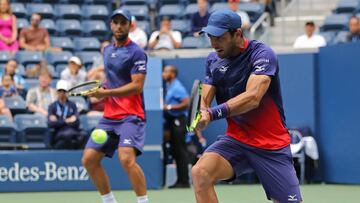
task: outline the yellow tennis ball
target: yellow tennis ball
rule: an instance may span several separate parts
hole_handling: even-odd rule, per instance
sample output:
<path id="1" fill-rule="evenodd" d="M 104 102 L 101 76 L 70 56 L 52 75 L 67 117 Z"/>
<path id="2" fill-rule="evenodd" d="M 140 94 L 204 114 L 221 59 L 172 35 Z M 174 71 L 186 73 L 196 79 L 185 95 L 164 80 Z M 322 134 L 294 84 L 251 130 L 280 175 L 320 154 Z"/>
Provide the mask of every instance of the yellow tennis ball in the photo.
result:
<path id="1" fill-rule="evenodd" d="M 98 144 L 102 144 L 106 142 L 108 138 L 106 131 L 105 131 L 101 129 L 97 129 L 93 130 L 91 134 L 91 138 L 94 142 Z"/>

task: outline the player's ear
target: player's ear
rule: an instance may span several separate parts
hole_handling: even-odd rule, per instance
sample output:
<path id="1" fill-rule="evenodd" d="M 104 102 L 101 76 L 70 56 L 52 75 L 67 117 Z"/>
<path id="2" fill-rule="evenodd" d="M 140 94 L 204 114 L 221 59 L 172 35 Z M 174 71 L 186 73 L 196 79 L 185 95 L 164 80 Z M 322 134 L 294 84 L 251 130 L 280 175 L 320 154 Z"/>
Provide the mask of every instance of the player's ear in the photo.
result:
<path id="1" fill-rule="evenodd" d="M 239 27 L 236 31 L 236 35 L 241 37 L 242 39 L 243 35 L 243 30 L 240 28 Z"/>

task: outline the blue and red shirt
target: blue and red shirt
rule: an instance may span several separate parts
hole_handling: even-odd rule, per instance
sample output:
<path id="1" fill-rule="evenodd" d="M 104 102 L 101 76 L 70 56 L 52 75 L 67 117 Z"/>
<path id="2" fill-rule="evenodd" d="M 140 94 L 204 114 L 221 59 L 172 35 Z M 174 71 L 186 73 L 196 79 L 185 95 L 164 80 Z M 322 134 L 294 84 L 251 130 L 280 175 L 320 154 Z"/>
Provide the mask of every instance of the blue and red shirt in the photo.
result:
<path id="1" fill-rule="evenodd" d="M 105 69 L 106 81 L 104 84 L 104 88 L 108 89 L 112 89 L 120 87 L 126 85 L 132 81 L 131 76 L 133 74 L 146 74 L 147 68 L 147 56 L 143 50 L 130 40 L 129 40 L 122 46 L 118 47 L 113 44 L 108 45 L 104 50 L 104 65 Z M 134 95 L 121 97 L 109 97 L 105 98 L 104 111 L 104 117 L 110 119 L 119 120 L 131 115 L 134 115 L 144 120 L 145 120 L 145 110 L 144 106 L 143 93 Z"/>
<path id="2" fill-rule="evenodd" d="M 218 104 L 223 103 L 236 96 L 246 91 L 247 82 L 251 74 L 260 75 L 267 75 L 271 77 L 271 82 L 269 87 L 262 99 L 258 108 L 252 110 L 243 114 L 226 118 L 228 125 L 226 134 L 243 143 L 255 147 L 270 150 L 276 150 L 284 147 L 290 144 L 290 137 L 285 125 L 285 119 L 280 88 L 279 71 L 277 58 L 273 50 L 266 45 L 254 40 L 245 42 L 245 46 L 240 55 L 230 58 L 220 59 L 215 52 L 210 53 L 206 62 L 206 73 L 204 83 L 211 85 L 216 87 L 216 99 Z"/>

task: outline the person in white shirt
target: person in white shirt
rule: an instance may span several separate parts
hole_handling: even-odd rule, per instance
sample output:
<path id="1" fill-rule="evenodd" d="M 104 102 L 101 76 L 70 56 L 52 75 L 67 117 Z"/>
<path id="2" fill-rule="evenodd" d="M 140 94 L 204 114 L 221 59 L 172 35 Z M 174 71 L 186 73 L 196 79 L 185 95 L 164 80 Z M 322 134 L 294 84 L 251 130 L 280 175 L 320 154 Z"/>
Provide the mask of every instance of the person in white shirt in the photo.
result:
<path id="1" fill-rule="evenodd" d="M 182 44 L 182 37 L 180 32 L 178 31 L 173 31 L 171 28 L 171 18 L 164 16 L 161 21 L 160 29 L 159 31 L 155 31 L 151 34 L 148 47 L 151 49 L 156 49 L 156 50 L 160 49 L 164 49 L 169 50 L 180 48 Z"/>
<path id="2" fill-rule="evenodd" d="M 305 34 L 298 37 L 295 41 L 293 47 L 297 49 L 316 48 L 326 46 L 326 41 L 323 36 L 316 34 L 314 34 L 316 28 L 314 22 L 310 21 L 305 23 Z"/>
<path id="3" fill-rule="evenodd" d="M 86 78 L 86 73 L 82 68 L 81 70 L 82 65 L 81 61 L 78 57 L 74 56 L 73 56 L 69 59 L 68 63 L 68 67 L 61 72 L 61 79 L 66 81 L 69 83 L 70 87 L 72 87 L 78 84 L 85 82 Z"/>
<path id="4" fill-rule="evenodd" d="M 139 46 L 144 49 L 147 45 L 147 41 L 148 39 L 146 34 L 141 28 L 137 27 L 137 21 L 135 17 L 136 16 L 132 16 L 131 21 L 131 25 L 129 34 L 129 38 Z"/>

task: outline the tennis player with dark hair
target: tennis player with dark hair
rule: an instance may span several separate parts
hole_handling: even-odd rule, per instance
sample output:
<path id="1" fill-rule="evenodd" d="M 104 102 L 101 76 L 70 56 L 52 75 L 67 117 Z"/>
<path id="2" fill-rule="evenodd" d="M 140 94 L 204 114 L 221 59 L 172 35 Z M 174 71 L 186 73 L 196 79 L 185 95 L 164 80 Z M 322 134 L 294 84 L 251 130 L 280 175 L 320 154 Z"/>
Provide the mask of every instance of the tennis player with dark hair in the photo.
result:
<path id="1" fill-rule="evenodd" d="M 208 148 L 192 170 L 192 175 L 197 203 L 217 203 L 218 201 L 213 185 L 220 180 L 230 181 L 250 171 L 255 171 L 262 184 L 268 199 L 278 203 L 293 202 L 301 202 L 302 198 L 300 193 L 299 184 L 292 162 L 292 155 L 290 149 L 290 136 L 285 125 L 285 120 L 280 89 L 279 70 L 277 58 L 273 50 L 263 43 L 245 38 L 241 26 L 241 19 L 236 13 L 229 10 L 214 11 L 209 18 L 207 27 L 203 28 L 202 32 L 207 34 L 215 51 L 209 54 L 206 63 L 206 73 L 202 90 L 201 113 L 202 117 L 197 126 L 197 130 L 203 130 L 212 121 L 226 118 L 228 126 L 225 135 L 220 135 L 217 140 Z M 210 107 L 212 100 L 216 96 L 218 106 Z"/>
<path id="2" fill-rule="evenodd" d="M 125 10 L 118 9 L 114 11 L 111 17 L 111 29 L 113 34 L 114 42 L 106 47 L 104 51 L 104 64 L 106 79 L 104 87 L 99 89 L 94 93 L 90 95 L 99 98 L 104 98 L 105 102 L 104 116 L 98 123 L 97 129 L 102 129 L 106 131 L 108 135 L 107 141 L 102 144 L 97 144 L 90 138 L 87 144 L 82 160 L 83 164 L 87 170 L 94 183 L 101 195 L 104 203 L 117 203 L 111 191 L 109 181 L 101 162 L 104 156 L 112 157 L 116 149 L 118 149 L 120 163 L 126 172 L 136 194 L 138 203 L 148 203 L 145 177 L 143 171 L 136 161 L 136 156 L 141 154 L 144 143 L 145 135 L 145 114 L 143 96 L 142 94 L 145 80 L 147 60 L 147 56 L 144 51 L 128 38 L 131 21 L 131 14 Z"/>

